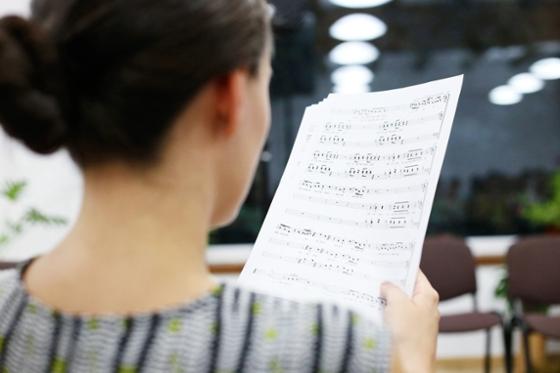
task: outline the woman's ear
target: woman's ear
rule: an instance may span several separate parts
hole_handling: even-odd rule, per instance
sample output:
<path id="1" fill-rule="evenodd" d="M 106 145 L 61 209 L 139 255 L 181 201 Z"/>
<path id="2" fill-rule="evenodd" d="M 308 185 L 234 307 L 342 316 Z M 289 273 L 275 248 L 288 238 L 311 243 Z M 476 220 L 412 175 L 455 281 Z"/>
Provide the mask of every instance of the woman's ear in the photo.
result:
<path id="1" fill-rule="evenodd" d="M 233 71 L 222 77 L 215 79 L 214 83 L 215 101 L 215 117 L 216 129 L 219 133 L 229 137 L 237 130 L 242 117 L 242 113 L 244 109 L 247 92 L 247 87 L 249 76 L 247 70 L 239 69 Z"/>

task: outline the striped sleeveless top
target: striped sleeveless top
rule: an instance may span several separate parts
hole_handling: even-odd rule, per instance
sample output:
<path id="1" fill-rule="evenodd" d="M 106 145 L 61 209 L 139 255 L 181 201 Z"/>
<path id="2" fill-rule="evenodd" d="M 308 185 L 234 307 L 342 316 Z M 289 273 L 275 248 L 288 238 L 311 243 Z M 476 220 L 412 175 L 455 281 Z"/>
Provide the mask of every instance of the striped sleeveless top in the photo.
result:
<path id="1" fill-rule="evenodd" d="M 0 278 L 0 373 L 69 372 L 111 372 L 126 373 L 149 372 L 195 373 L 204 372 L 228 373 L 232 372 L 269 372 L 276 373 L 299 372 L 389 372 L 389 335 L 371 322 L 352 311 L 334 304 L 297 302 L 254 292 L 232 283 L 223 282 L 211 292 L 183 305 L 152 313 L 134 314 L 127 316 L 82 316 L 60 313 L 34 298 L 26 290 L 22 281 L 23 266 L 3 272 Z"/>

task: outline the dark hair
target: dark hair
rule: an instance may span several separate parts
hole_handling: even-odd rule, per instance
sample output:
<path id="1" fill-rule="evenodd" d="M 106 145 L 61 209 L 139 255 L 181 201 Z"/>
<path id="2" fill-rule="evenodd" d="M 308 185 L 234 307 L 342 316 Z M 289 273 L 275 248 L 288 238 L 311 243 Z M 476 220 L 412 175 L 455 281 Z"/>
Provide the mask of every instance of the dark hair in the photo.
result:
<path id="1" fill-rule="evenodd" d="M 31 21 L 13 16 L 0 19 L 0 122 L 8 134 L 20 140 L 37 153 L 48 154 L 64 146 L 83 167 L 100 162 L 117 159 L 145 164 L 157 159 L 160 146 L 174 118 L 207 82 L 242 66 L 255 75 L 270 36 L 268 10 L 263 0 L 34 0 Z"/>

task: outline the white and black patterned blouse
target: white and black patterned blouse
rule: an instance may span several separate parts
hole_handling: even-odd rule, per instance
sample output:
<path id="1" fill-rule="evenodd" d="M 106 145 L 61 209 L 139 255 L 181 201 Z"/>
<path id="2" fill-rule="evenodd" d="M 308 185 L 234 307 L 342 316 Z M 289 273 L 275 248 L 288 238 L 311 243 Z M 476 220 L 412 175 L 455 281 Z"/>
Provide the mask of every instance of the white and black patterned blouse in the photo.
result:
<path id="1" fill-rule="evenodd" d="M 221 373 L 238 372 L 384 372 L 389 371 L 388 336 L 372 323 L 349 310 L 333 304 L 302 303 L 253 292 L 231 283 L 222 283 L 212 292 L 186 304 L 155 313 L 136 314 L 129 316 L 77 316 L 57 312 L 30 295 L 23 286 L 22 275 L 26 265 L 4 272 L 0 284 L 0 373 L 52 372 L 111 372 L 126 373 L 149 372 L 217 372 Z"/>

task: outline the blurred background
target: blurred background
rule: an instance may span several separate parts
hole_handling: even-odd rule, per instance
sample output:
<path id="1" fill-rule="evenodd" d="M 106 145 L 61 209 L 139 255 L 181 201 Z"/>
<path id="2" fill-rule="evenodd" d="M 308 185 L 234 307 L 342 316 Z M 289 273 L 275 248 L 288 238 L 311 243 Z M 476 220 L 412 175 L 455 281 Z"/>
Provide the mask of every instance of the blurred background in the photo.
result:
<path id="1" fill-rule="evenodd" d="M 560 7 L 559 1 L 533 0 L 332 0 L 271 0 L 276 7 L 276 51 L 272 86 L 273 126 L 259 175 L 250 198 L 238 222 L 230 228 L 216 233 L 212 240 L 222 243 L 253 241 L 282 174 L 305 107 L 319 101 L 331 92 L 357 92 L 386 90 L 465 73 L 465 81 L 431 219 L 429 233 L 450 232 L 461 235 L 504 235 L 532 233 L 554 228 L 554 224 L 543 224 L 525 210 L 532 203 L 548 200 L 553 193 L 549 182 L 560 161 L 560 82 Z"/>
<path id="2" fill-rule="evenodd" d="M 321 100 L 331 92 L 366 92 L 392 89 L 465 73 L 464 84 L 428 230 L 430 237 L 448 233 L 464 241 L 472 255 L 478 287 L 474 297 L 479 310 L 499 312 L 508 319 L 513 313 L 507 295 L 506 259 L 509 248 L 524 237 L 536 235 L 554 238 L 560 231 L 560 0 L 270 0 L 276 9 L 274 20 L 275 36 L 274 75 L 271 87 L 272 107 L 272 127 L 253 187 L 237 221 L 230 227 L 211 233 L 208 259 L 216 273 L 234 278 L 248 256 L 279 182 L 292 147 L 305 107 Z M 42 253 L 53 247 L 71 226 L 80 206 L 82 187 L 80 173 L 63 151 L 49 157 L 34 156 L 0 132 L 0 259 L 14 261 Z M 487 342 L 484 333 L 443 334 L 439 340 L 438 371 L 482 372 Z M 560 346 L 554 338 L 532 337 L 533 365 L 541 371 L 560 371 Z M 495 371 L 504 371 L 502 329 L 498 325 L 481 329 L 491 330 L 491 361 Z M 467 294 L 441 303 L 442 314 L 466 312 L 472 308 L 472 298 Z M 0 15 L 11 13 L 28 14 L 29 1 L 0 0 Z M 518 334 L 514 334 L 513 345 L 517 372 L 527 371 Z M 558 309 L 546 308 L 554 314 Z"/>

